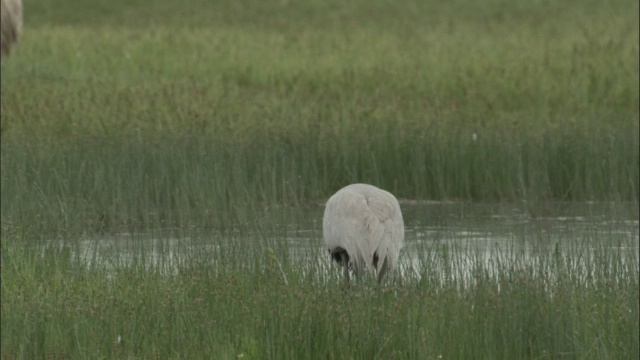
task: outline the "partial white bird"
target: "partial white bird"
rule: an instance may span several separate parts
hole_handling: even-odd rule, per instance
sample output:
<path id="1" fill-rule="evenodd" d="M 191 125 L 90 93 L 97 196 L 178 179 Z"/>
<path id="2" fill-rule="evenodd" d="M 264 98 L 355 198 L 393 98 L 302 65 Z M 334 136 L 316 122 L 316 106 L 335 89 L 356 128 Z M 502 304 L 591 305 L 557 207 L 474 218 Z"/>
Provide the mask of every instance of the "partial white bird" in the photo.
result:
<path id="1" fill-rule="evenodd" d="M 22 26 L 22 0 L 1 0 L 0 25 L 1 30 L 0 45 L 0 57 L 3 57 L 9 54 L 11 50 L 17 43 L 20 37 Z"/>
<path id="2" fill-rule="evenodd" d="M 395 271 L 398 263 L 399 254 L 404 242 L 404 227 L 401 209 L 395 196 L 388 192 L 367 184 L 351 184 L 341 189 L 330 198 L 326 205 L 323 220 L 323 238 L 332 258 L 342 266 L 345 279 L 349 281 L 349 268 L 358 276 L 367 267 L 376 271 L 379 283 L 387 271 Z"/>

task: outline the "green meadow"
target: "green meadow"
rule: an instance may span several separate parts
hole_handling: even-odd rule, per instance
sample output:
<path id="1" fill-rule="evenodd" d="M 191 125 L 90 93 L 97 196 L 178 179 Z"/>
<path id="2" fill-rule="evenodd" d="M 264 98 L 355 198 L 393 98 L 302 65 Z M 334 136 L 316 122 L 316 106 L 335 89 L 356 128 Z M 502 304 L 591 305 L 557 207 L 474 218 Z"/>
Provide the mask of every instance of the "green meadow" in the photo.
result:
<path id="1" fill-rule="evenodd" d="M 1 64 L 1 146 L 2 358 L 248 358 L 389 359 L 638 358 L 638 237 L 590 232 L 564 239 L 573 246 L 548 244 L 523 264 L 516 249 L 506 249 L 499 267 L 486 265 L 470 250 L 424 245 L 417 248 L 419 261 L 399 281 L 379 288 L 365 281 L 347 288 L 340 285 L 337 268 L 317 264 L 324 252 L 292 257 L 273 209 L 294 209 L 293 226 L 321 219 L 304 219 L 305 210 L 319 206 L 346 183 L 365 182 L 387 189 L 403 200 L 520 203 L 531 218 L 546 217 L 559 202 L 608 204 L 612 220 L 638 219 L 640 157 L 639 32 L 638 1 L 374 0 L 113 1 L 26 1 L 22 42 Z M 107 263 L 79 254 L 79 240 L 112 234 L 172 230 L 178 239 L 201 238 L 220 246 L 191 254 L 172 266 L 145 263 L 142 249 L 130 263 L 121 260 L 130 255 L 116 251 Z M 455 252 L 464 254 L 476 277 L 462 283 L 446 275 Z M 526 239 L 545 243 L 545 231 L 534 227 Z M 321 234 L 312 226 L 313 238 L 321 248 Z M 160 255 L 169 264 L 173 254 Z"/>

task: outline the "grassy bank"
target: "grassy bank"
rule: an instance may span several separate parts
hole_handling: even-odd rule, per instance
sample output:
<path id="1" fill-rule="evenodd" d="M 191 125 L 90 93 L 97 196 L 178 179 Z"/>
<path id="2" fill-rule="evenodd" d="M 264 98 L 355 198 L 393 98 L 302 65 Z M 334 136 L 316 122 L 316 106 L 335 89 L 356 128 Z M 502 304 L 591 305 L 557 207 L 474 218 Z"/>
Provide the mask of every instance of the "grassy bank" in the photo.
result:
<path id="1" fill-rule="evenodd" d="M 491 200 L 638 200 L 638 21 L 628 3 L 551 2 L 545 6 L 519 2 L 427 2 L 346 4 L 342 2 L 215 4 L 195 1 L 183 7 L 173 2 L 131 3 L 106 2 L 89 6 L 69 1 L 53 8 L 45 4 L 27 4 L 24 38 L 18 52 L 2 64 L 2 217 L 36 216 L 29 208 L 46 208 L 57 224 L 63 216 L 76 224 L 81 213 L 113 223 L 146 221 L 151 215 L 180 222 L 194 214 L 233 213 L 240 203 L 292 203 L 323 199 L 346 183 L 359 181 L 378 184 L 405 198 Z"/>
<path id="2" fill-rule="evenodd" d="M 290 258 L 279 252 L 256 244 L 256 237 L 237 236 L 214 251 L 193 251 L 168 272 L 165 265 L 176 260 L 166 253 L 153 265 L 144 262 L 145 252 L 135 252 L 132 266 L 111 268 L 131 253 L 113 253 L 106 261 L 87 263 L 93 257 L 79 258 L 74 245 L 52 246 L 37 254 L 3 240 L 2 293 L 2 358 L 206 358 L 355 359 L 392 358 L 415 359 L 577 358 L 586 359 L 638 357 L 638 259 L 634 239 L 612 234 L 615 248 L 593 235 L 574 244 L 570 238 L 552 247 L 543 246 L 525 258 L 517 248 L 496 250 L 488 264 L 474 250 L 430 243 L 419 249 L 420 260 L 409 266 L 399 285 L 377 289 L 373 282 L 341 288 L 338 268 L 326 266 L 327 255 L 316 251 L 299 258 Z M 545 242 L 534 235 L 527 240 Z"/>

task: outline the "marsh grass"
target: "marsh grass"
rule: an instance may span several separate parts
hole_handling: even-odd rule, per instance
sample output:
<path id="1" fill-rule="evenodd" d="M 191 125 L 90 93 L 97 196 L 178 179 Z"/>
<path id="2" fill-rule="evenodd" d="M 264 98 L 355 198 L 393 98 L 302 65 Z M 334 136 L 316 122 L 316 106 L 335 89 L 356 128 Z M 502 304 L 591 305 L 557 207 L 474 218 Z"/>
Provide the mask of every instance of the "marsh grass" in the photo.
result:
<path id="1" fill-rule="evenodd" d="M 638 358 L 638 263 L 636 239 L 620 239 L 628 251 L 603 246 L 618 235 L 550 245 L 542 228 L 532 234 L 541 245 L 530 259 L 514 248 L 496 248 L 491 264 L 472 250 L 444 244 L 420 245 L 418 263 L 405 263 L 407 272 L 396 285 L 376 288 L 366 282 L 346 289 L 324 254 L 311 251 L 294 256 L 273 210 L 291 206 L 301 219 L 306 208 L 322 202 L 346 183 L 367 182 L 386 188 L 404 200 L 523 201 L 532 217 L 544 217 L 558 201 L 603 201 L 622 212 L 637 214 L 639 179 L 638 4 L 625 1 L 467 1 L 189 1 L 82 1 L 26 2 L 24 36 L 18 49 L 2 65 L 1 97 L 2 347 L 2 358 L 338 358 Z M 116 248 L 105 257 L 95 247 L 83 248 L 79 239 L 136 233 L 127 250 Z M 189 249 L 190 241 L 207 241 L 216 245 L 180 258 L 167 240 L 154 236 L 167 229 Z M 150 249 L 139 234 L 150 234 L 155 241 Z"/>
<path id="2" fill-rule="evenodd" d="M 67 358 L 155 357 L 166 358 L 220 357 L 273 358 L 539 358 L 634 358 L 638 353 L 638 261 L 636 240 L 629 235 L 613 235 L 616 245 L 605 245 L 594 232 L 580 240 L 570 238 L 539 248 L 526 256 L 516 247 L 494 250 L 488 261 L 472 247 L 450 244 L 426 243 L 419 246 L 417 262 L 403 262 L 404 271 L 398 282 L 377 287 L 374 281 L 357 282 L 345 288 L 337 268 L 320 259 L 329 258 L 323 251 L 311 250 L 294 258 L 283 254 L 294 253 L 285 238 L 273 237 L 263 245 L 253 236 L 237 236 L 228 241 L 215 241 L 219 246 L 184 253 L 186 257 L 177 263 L 169 251 L 154 255 L 163 259 L 150 264 L 148 250 L 110 254 L 112 259 L 89 263 L 90 257 L 79 256 L 74 244 L 50 245 L 40 252 L 3 239 L 2 249 L 2 358 L 62 357 Z M 138 261 L 122 262 L 122 256 L 138 256 Z M 167 273 L 165 265 L 172 263 L 173 271 Z M 533 236 L 527 241 L 546 241 Z"/>
<path id="3" fill-rule="evenodd" d="M 23 230 L 38 234 L 80 234 L 84 232 L 131 231 L 159 227 L 184 227 L 195 226 L 209 228 L 231 227 L 239 223 L 250 223 L 274 205 L 304 206 L 319 202 L 341 184 L 362 181 L 384 184 L 400 197 L 443 199 L 453 198 L 494 200 L 523 199 L 529 204 L 529 210 L 533 215 L 543 213 L 547 202 L 553 199 L 577 200 L 594 199 L 621 201 L 636 198 L 637 135 L 620 133 L 618 139 L 586 136 L 582 142 L 550 135 L 524 144 L 508 144 L 509 139 L 483 139 L 473 142 L 433 139 L 410 140 L 397 146 L 382 142 L 364 153 L 339 151 L 330 155 L 309 143 L 229 144 L 211 142 L 196 135 L 139 139 L 130 135 L 116 138 L 79 139 L 54 145 L 32 144 L 3 144 L 2 161 L 2 219 L 7 224 L 30 224 Z"/>
<path id="4" fill-rule="evenodd" d="M 13 223 L 44 216 L 50 228 L 69 229 L 88 222 L 92 230 L 174 225 L 222 226 L 241 220 L 256 209 L 278 204 L 298 205 L 323 199 L 348 182 L 368 182 L 384 187 L 403 199 L 528 200 L 534 213 L 548 200 L 638 200 L 638 20 L 625 2 L 588 6 L 581 2 L 561 2 L 539 6 L 517 2 L 505 7 L 499 0 L 478 5 L 467 2 L 406 2 L 406 7 L 380 2 L 360 6 L 331 2 L 237 5 L 193 1 L 199 15 L 188 16 L 172 2 L 130 3 L 123 7 L 112 1 L 93 8 L 69 1 L 54 9 L 42 4 L 29 4 L 26 31 L 19 51 L 2 65 L 2 219 Z M 82 10 L 92 21 L 92 27 L 78 16 Z M 571 11 L 571 21 L 555 12 Z"/>

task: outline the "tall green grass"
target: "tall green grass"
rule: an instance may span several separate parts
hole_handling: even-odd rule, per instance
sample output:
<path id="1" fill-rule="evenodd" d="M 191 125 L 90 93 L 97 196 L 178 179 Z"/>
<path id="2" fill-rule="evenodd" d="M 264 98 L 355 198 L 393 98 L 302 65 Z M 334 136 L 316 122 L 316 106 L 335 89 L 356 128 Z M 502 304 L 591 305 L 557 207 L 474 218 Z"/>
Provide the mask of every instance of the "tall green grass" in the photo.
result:
<path id="1" fill-rule="evenodd" d="M 403 257 L 405 272 L 396 285 L 377 288 L 373 279 L 343 287 L 339 269 L 328 264 L 328 254 L 310 249 L 293 258 L 284 237 L 274 236 L 258 242 L 255 234 L 237 235 L 225 240 L 208 238 L 216 247 L 191 249 L 184 258 L 161 251 L 152 264 L 147 251 L 116 251 L 96 262 L 96 253 L 83 258 L 73 242 L 45 247 L 44 251 L 31 251 L 17 243 L 2 240 L 2 358 L 150 358 L 314 358 L 397 358 L 420 359 L 455 358 L 465 359 L 526 358 L 636 358 L 638 354 L 638 272 L 637 237 L 612 233 L 604 243 L 596 233 L 586 233 L 582 239 L 562 238 L 554 245 L 547 241 L 548 234 L 534 232 L 522 240 L 536 245 L 526 256 L 518 246 L 492 250 L 488 261 L 481 252 L 459 244 L 422 243 Z M 418 254 L 417 261 L 407 262 L 412 255 Z M 111 266 L 128 261 L 128 266 Z"/>
<path id="2" fill-rule="evenodd" d="M 245 208 L 320 201 L 345 184 L 358 181 L 378 184 L 403 198 L 422 199 L 507 200 L 524 199 L 534 204 L 550 200 L 638 200 L 639 168 L 638 21 L 627 3 L 552 2 L 544 6 L 521 2 L 426 2 L 347 4 L 332 1 L 246 4 L 197 2 L 181 5 L 170 2 L 105 2 L 91 7 L 68 0 L 53 8 L 45 4 L 27 4 L 25 34 L 18 52 L 2 64 L 2 218 L 14 223 L 38 216 L 50 217 L 53 224 L 90 222 L 107 228 L 124 224 L 172 223 L 208 226 L 234 221 Z"/>
<path id="3" fill-rule="evenodd" d="M 5 224 L 27 224 L 34 234 L 80 234 L 84 231 L 114 231 L 176 226 L 220 227 L 248 221 L 274 204 L 284 202 L 289 205 L 303 206 L 316 199 L 323 199 L 341 184 L 365 180 L 376 183 L 390 183 L 389 187 L 402 197 L 442 199 L 448 193 L 450 198 L 493 199 L 523 198 L 534 203 L 555 197 L 574 200 L 588 198 L 599 191 L 612 192 L 606 199 L 621 201 L 634 197 L 633 174 L 622 175 L 636 165 L 633 135 L 627 135 L 628 143 L 610 141 L 604 146 L 610 154 L 623 147 L 618 153 L 627 158 L 613 157 L 606 163 L 585 143 L 578 145 L 552 140 L 526 144 L 511 152 L 506 145 L 495 140 L 480 139 L 478 144 L 468 141 L 467 145 L 435 146 L 434 142 L 398 144 L 398 148 L 409 148 L 404 158 L 396 154 L 385 155 L 372 150 L 362 159 L 350 159 L 349 155 L 338 153 L 333 158 L 307 143 L 239 144 L 220 144 L 202 140 L 197 135 L 140 140 L 131 136 L 123 136 L 117 139 L 83 138 L 49 147 L 41 144 L 2 145 L 2 217 Z M 452 163 L 465 164 L 463 169 L 456 169 Z M 595 177 L 592 171 L 600 171 L 600 177 Z M 402 187 L 412 193 L 401 192 Z"/>
<path id="4" fill-rule="evenodd" d="M 625 1 L 343 1 L 68 1 L 26 2 L 24 35 L 20 48 L 2 63 L 0 171 L 2 358 L 354 358 L 487 358 L 638 358 L 638 270 L 637 235 L 581 233 L 553 243 L 543 225 L 522 233 L 534 246 L 529 258 L 515 247 L 496 248 L 490 263 L 474 250 L 445 244 L 406 242 L 418 261 L 403 259 L 405 274 L 396 285 L 380 288 L 366 282 L 345 289 L 324 252 L 292 250 L 274 208 L 284 205 L 309 222 L 304 208 L 318 205 L 340 187 L 358 181 L 376 184 L 403 198 L 484 201 L 523 201 L 534 216 L 563 201 L 601 200 L 615 212 L 637 214 L 639 174 L 638 3 Z M 85 253 L 78 239 L 122 232 L 133 234 L 173 231 L 188 255 L 181 258 L 160 238 L 156 258 L 139 238 L 103 257 L 95 248 Z M 213 246 L 189 248 L 199 241 Z"/>
<path id="5" fill-rule="evenodd" d="M 84 1 L 26 2 L 24 36 L 18 50 L 2 63 L 1 91 L 0 216 L 2 227 L 2 358 L 197 358 L 201 357 L 290 358 L 638 358 L 638 260 L 633 255 L 602 247 L 595 259 L 584 257 L 588 247 L 611 239 L 586 238 L 582 248 L 541 248 L 533 261 L 523 263 L 517 252 L 496 254 L 497 265 L 491 267 L 470 251 L 460 259 L 458 249 L 435 246 L 416 249 L 421 257 L 399 284 L 378 290 L 366 283 L 343 290 L 336 270 L 315 259 L 328 257 L 312 252 L 300 258 L 293 256 L 271 212 L 281 204 L 297 211 L 320 203 L 349 182 L 369 182 L 390 190 L 400 198 L 478 201 L 525 201 L 534 215 L 557 201 L 601 200 L 637 215 L 639 179 L 638 4 L 625 1 L 395 1 Z M 120 232 L 133 233 L 174 230 L 184 243 L 200 230 L 215 247 L 179 260 L 168 250 L 152 262 L 140 241 L 106 259 L 81 257 L 79 238 Z M 638 238 L 621 241 L 634 251 Z M 459 270 L 460 262 L 471 265 L 472 272 Z"/>

